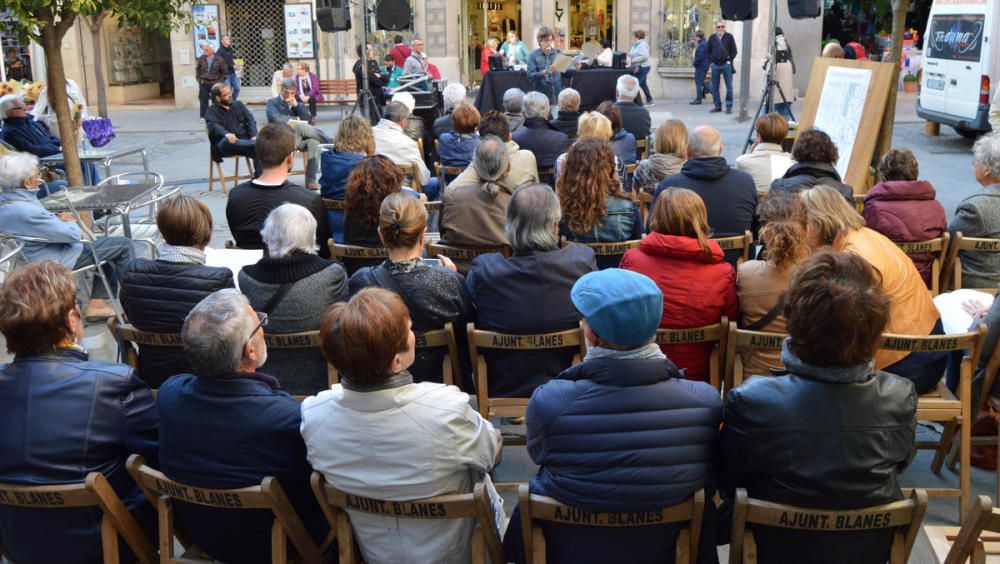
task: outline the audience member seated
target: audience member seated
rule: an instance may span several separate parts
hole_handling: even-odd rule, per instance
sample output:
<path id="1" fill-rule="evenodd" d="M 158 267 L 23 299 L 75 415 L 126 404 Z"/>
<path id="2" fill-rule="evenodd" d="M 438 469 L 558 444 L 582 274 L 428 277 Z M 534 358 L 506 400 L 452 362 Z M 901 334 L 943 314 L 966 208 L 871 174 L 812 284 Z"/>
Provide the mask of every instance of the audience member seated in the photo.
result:
<path id="1" fill-rule="evenodd" d="M 654 141 L 654 151 L 648 159 L 644 159 L 638 164 L 632 181 L 638 189 L 651 194 L 656 190 L 658 184 L 664 179 L 680 172 L 688 156 L 688 148 L 687 144 L 688 132 L 682 120 L 670 119 L 662 123 L 657 129 Z"/>
<path id="2" fill-rule="evenodd" d="M 14 361 L 0 366 L 0 457 L 0 482 L 36 486 L 84 482 L 89 472 L 101 472 L 148 535 L 156 529 L 156 512 L 125 470 L 125 460 L 132 454 L 141 454 L 154 465 L 157 460 L 158 424 L 155 401 L 149 389 L 124 365 L 91 359 L 79 343 L 84 338 L 84 320 L 75 300 L 74 277 L 66 267 L 48 260 L 19 268 L 9 275 L 0 289 L 0 330 Z M 0 506 L 0 541 L 6 558 L 13 562 L 102 562 L 101 511 L 93 509 L 46 509 Z"/>
<path id="3" fill-rule="evenodd" d="M 602 50 L 600 54 L 596 58 L 596 63 L 598 66 L 610 68 L 612 66 L 614 53 L 611 47 L 611 41 L 607 39 L 602 39 L 600 43 Z"/>
<path id="4" fill-rule="evenodd" d="M 415 358 L 415 340 L 406 304 L 397 294 L 381 288 L 365 288 L 346 303 L 333 305 L 325 315 L 321 329 L 324 356 L 341 373 L 341 383 L 303 402 L 301 431 L 312 467 L 323 474 L 329 484 L 351 494 L 395 501 L 415 500 L 451 493 L 467 493 L 499 460 L 502 445 L 499 433 L 470 406 L 468 396 L 454 387 L 428 382 L 415 383 L 408 370 Z M 402 519 L 347 510 L 362 554 L 366 562 L 424 562 L 461 563 L 471 561 L 471 537 L 475 519 L 445 520 Z"/>
<path id="5" fill-rule="evenodd" d="M 316 255 L 316 218 L 305 208 L 295 204 L 281 204 L 269 214 L 262 230 L 262 235 L 269 253 L 255 264 L 243 267 L 239 275 L 239 286 L 255 310 L 268 317 L 267 334 L 284 334 L 318 330 L 325 307 L 347 297 L 347 277 L 343 265 Z M 264 371 L 278 377 L 284 389 L 295 395 L 313 394 L 328 387 L 326 366 L 318 352 L 292 349 L 272 351 Z"/>
<path id="6" fill-rule="evenodd" d="M 507 119 L 510 131 L 512 134 L 521 128 L 526 118 L 523 112 L 523 107 L 525 94 L 520 88 L 510 88 L 503 94 L 504 117 Z"/>
<path id="7" fill-rule="evenodd" d="M 732 266 L 724 261 L 724 254 L 718 243 L 709 239 L 711 232 L 704 203 L 693 191 L 681 188 L 667 188 L 656 200 L 650 215 L 650 231 L 637 248 L 627 251 L 621 261 L 621 268 L 647 275 L 657 283 L 664 295 L 660 327 L 672 329 L 692 328 L 718 323 L 723 315 L 734 321 L 739 313 L 736 290 L 736 273 Z M 660 349 L 679 367 L 686 370 L 686 378 L 690 380 L 709 381 L 709 359 L 712 343 L 694 343 L 690 344 L 663 344 Z"/>
<path id="8" fill-rule="evenodd" d="M 624 191 L 615 169 L 615 157 L 608 142 L 594 139 L 576 142 L 569 150 L 564 171 L 557 179 L 556 190 L 563 213 L 559 234 L 571 241 L 591 243 L 616 242 L 641 239 L 643 227 L 639 210 Z M 601 256 L 597 258 L 598 268 L 618 267 L 619 256 Z"/>
<path id="9" fill-rule="evenodd" d="M 795 162 L 781 177 L 772 182 L 770 190 L 798 192 L 822 185 L 830 186 L 838 190 L 848 202 L 853 202 L 854 188 L 842 182 L 840 175 L 835 166 L 839 158 L 838 149 L 827 133 L 817 129 L 810 129 L 799 134 L 792 149 L 792 158 Z"/>
<path id="10" fill-rule="evenodd" d="M 510 169 L 504 182 L 513 189 L 524 184 L 538 182 L 538 169 L 535 157 L 531 151 L 522 149 L 512 139 L 507 121 L 501 113 L 491 109 L 482 116 L 478 129 L 478 133 L 481 140 L 490 135 L 496 136 L 506 143 L 508 148 Z M 449 191 L 456 187 L 468 184 L 479 184 L 480 180 L 474 168 L 470 166 L 453 181 L 449 183 Z"/>
<path id="11" fill-rule="evenodd" d="M 929 181 L 918 180 L 919 166 L 915 156 L 909 149 L 891 149 L 883 157 L 879 165 L 879 172 L 882 182 L 872 187 L 865 195 L 865 204 L 862 213 L 866 226 L 881 233 L 891 240 L 908 242 L 929 240 L 939 237 L 947 230 L 947 223 L 943 206 L 936 199 L 936 191 Z M 931 287 L 932 265 L 936 253 L 927 252 L 910 255 L 927 286 Z"/>
<path id="12" fill-rule="evenodd" d="M 345 240 L 347 244 L 378 248 L 382 245 L 378 232 L 380 206 L 385 197 L 394 192 L 400 191 L 414 197 L 419 196 L 411 190 L 400 188 L 404 180 L 403 172 L 386 157 L 381 155 L 363 158 L 349 175 L 346 188 L 345 231 Z M 357 269 L 347 268 L 351 272 Z"/>
<path id="13" fill-rule="evenodd" d="M 329 225 L 326 219 L 325 209 L 320 195 L 289 181 L 288 173 L 295 160 L 295 134 L 287 124 L 268 124 L 260 132 L 256 141 L 256 150 L 265 171 L 257 178 L 239 185 L 229 193 L 226 209 L 226 215 L 229 227 L 237 246 L 243 249 L 265 249 L 265 243 L 261 237 L 261 230 L 265 220 L 272 210 L 284 203 L 295 203 L 307 208 L 314 216 L 319 226 L 316 232 L 316 241 L 321 256 L 329 258 L 327 243 L 329 237 Z"/>
<path id="14" fill-rule="evenodd" d="M 762 204 L 760 209 L 761 225 L 759 236 L 763 249 L 763 260 L 750 260 L 743 263 L 737 268 L 737 293 L 741 311 L 740 326 L 745 329 L 778 333 L 787 333 L 786 322 L 783 311 L 784 304 L 780 299 L 796 265 L 813 252 L 807 243 L 805 210 L 800 197 L 789 193 L 776 193 Z M 745 351 L 740 354 L 746 375 L 771 375 L 770 369 L 781 370 L 780 353 L 776 351 Z"/>
<path id="15" fill-rule="evenodd" d="M 437 178 L 432 178 L 416 142 L 404 133 L 410 116 L 410 111 L 404 103 L 396 100 L 397 96 L 386 107 L 384 116 L 373 129 L 373 134 L 375 141 L 376 153 L 386 157 L 399 166 L 417 166 L 418 181 L 422 187 L 421 191 L 431 200 L 436 200 L 440 190 Z"/>
<path id="16" fill-rule="evenodd" d="M 507 176 L 511 168 L 507 145 L 497 136 L 487 136 L 479 143 L 470 167 L 479 179 L 478 183 L 449 186 L 442 201 L 443 205 L 440 216 L 440 228 L 441 242 L 448 245 L 468 247 L 494 247 L 508 244 L 504 231 L 506 210 L 511 197 L 518 187 L 507 182 Z"/>
<path id="17" fill-rule="evenodd" d="M 466 343 L 464 328 L 473 314 L 465 278 L 456 271 L 454 263 L 446 257 L 440 256 L 441 267 L 432 266 L 421 259 L 427 222 L 426 208 L 417 200 L 399 193 L 393 193 L 386 197 L 381 206 L 379 231 L 383 244 L 388 249 L 389 259 L 379 266 L 361 269 L 349 279 L 350 294 L 355 295 L 363 288 L 372 286 L 381 287 L 399 294 L 408 307 L 415 332 L 420 333 L 441 329 L 448 322 L 452 322 L 460 343 Z M 447 350 L 423 348 L 417 350 L 415 359 L 410 371 L 415 381 L 442 382 L 442 360 Z M 460 346 L 459 350 L 467 367 L 468 349 Z M 454 377 L 458 382 L 462 375 L 455 374 Z"/>
<path id="18" fill-rule="evenodd" d="M 232 99 L 232 89 L 224 83 L 217 83 L 211 87 L 212 104 L 205 113 L 205 121 L 208 132 L 212 160 L 220 163 L 224 157 L 248 157 L 252 160 L 255 178 L 259 177 L 267 165 L 262 163 L 256 146 L 257 126 L 252 114 L 243 103 Z"/>
<path id="19" fill-rule="evenodd" d="M 609 101 L 605 101 L 600 104 L 596 111 L 609 119 L 611 124 L 612 135 L 610 139 L 614 153 L 623 166 L 637 163 L 636 138 L 630 133 L 622 128 L 622 120 L 619 106 Z M 632 184 L 629 180 L 625 190 Z"/>
<path id="20" fill-rule="evenodd" d="M 784 151 L 783 143 L 788 133 L 788 124 L 785 118 L 779 113 L 772 112 L 758 118 L 755 124 L 756 139 L 750 153 L 741 155 L 736 158 L 735 167 L 753 176 L 757 192 L 762 193 L 769 191 L 772 183 L 775 179 L 775 160 L 785 165 L 790 164 L 792 155 Z"/>
<path id="21" fill-rule="evenodd" d="M 120 299 L 127 318 L 137 328 L 144 331 L 179 334 L 185 318 L 195 305 L 208 295 L 218 290 L 234 287 L 233 272 L 225 267 L 206 266 L 205 249 L 211 239 L 213 223 L 211 212 L 205 203 L 191 196 L 180 194 L 160 203 L 156 219 L 159 232 L 164 239 L 156 260 L 137 258 L 126 269 L 121 287 Z M 189 360 L 179 348 L 140 345 L 139 350 L 140 377 L 152 388 L 159 388 L 166 379 L 173 375 L 191 371 Z"/>
<path id="22" fill-rule="evenodd" d="M 654 195 L 654 201 L 663 190 L 673 187 L 687 188 L 697 193 L 704 203 L 708 213 L 708 221 L 713 237 L 727 237 L 743 235 L 746 230 L 755 230 L 755 219 L 758 200 L 753 178 L 745 172 L 731 168 L 722 155 L 723 148 L 720 132 L 712 126 L 698 126 L 690 131 L 688 138 L 688 159 L 683 165 L 680 173 L 666 178 L 660 182 Z M 735 249 L 726 253 L 726 261 L 735 265 L 741 254 L 741 250 Z"/>
<path id="23" fill-rule="evenodd" d="M 477 145 L 480 141 L 480 137 L 476 130 L 480 121 L 480 115 L 478 110 L 470 104 L 463 102 L 451 113 L 453 131 L 443 133 L 439 139 L 438 154 L 441 164 L 445 166 L 466 167 L 470 164 Z M 446 175 L 446 181 L 451 182 L 455 176 Z"/>
<path id="24" fill-rule="evenodd" d="M 576 139 L 570 146 L 592 139 L 610 143 L 613 133 L 611 120 L 599 112 L 593 111 L 582 114 L 579 120 L 578 131 L 578 135 Z M 567 153 L 563 153 L 557 158 L 555 166 L 556 181 L 565 165 Z M 615 155 L 615 164 L 616 174 L 620 176 L 624 169 L 621 160 Z"/>
<path id="25" fill-rule="evenodd" d="M 888 319 L 892 317 L 890 299 L 881 289 L 876 270 L 856 254 L 824 251 L 804 261 L 795 271 L 783 299 L 790 338 L 784 341 L 781 359 L 789 374 L 770 378 L 755 378 L 730 391 L 720 439 L 720 489 L 724 499 L 723 515 L 737 488 L 746 488 L 750 497 L 804 507 L 837 510 L 862 508 L 904 499 L 897 479 L 916 455 L 915 436 L 917 399 L 911 382 L 874 368 L 872 360 Z M 829 533 L 753 528 L 760 561 L 778 564 L 808 562 L 882 563 L 888 559 L 893 530 Z"/>
<path id="26" fill-rule="evenodd" d="M 233 288 L 212 293 L 191 310 L 183 326 L 182 343 L 194 370 L 170 378 L 159 390 L 156 403 L 161 423 L 160 469 L 169 478 L 195 487 L 229 489 L 259 485 L 266 476 L 275 477 L 313 539 L 318 543 L 329 528 L 309 486 L 311 470 L 306 458 L 306 448 L 299 431 L 301 422 L 300 407 L 274 376 L 259 370 L 269 356 L 262 331 L 268 316 L 254 312 L 246 298 Z M 270 511 L 232 511 L 175 501 L 175 511 L 188 539 L 214 559 L 227 562 L 271 563 L 271 528 L 274 517 Z"/>
<path id="27" fill-rule="evenodd" d="M 561 216 L 559 203 L 552 189 L 544 184 L 534 184 L 517 189 L 507 207 L 505 233 L 514 255 L 507 259 L 497 252 L 475 257 L 467 279 L 476 314 L 476 328 L 518 334 L 526 334 L 559 331 L 576 328 L 580 317 L 569 296 L 572 286 L 582 275 L 597 269 L 592 249 L 578 245 L 569 245 L 560 249 L 557 234 Z M 496 397 L 529 397 L 535 388 L 554 377 L 569 366 L 577 349 L 570 348 L 564 351 L 484 351 L 489 370 L 490 384 L 489 395 Z"/>
<path id="28" fill-rule="evenodd" d="M 584 334 L 590 349 L 582 364 L 571 367 L 534 391 L 526 411 L 528 452 L 540 469 L 531 481 L 531 493 L 548 496 L 582 511 L 633 512 L 653 511 L 680 503 L 702 487 L 712 487 L 711 471 L 722 407 L 718 391 L 703 383 L 689 381 L 652 341 L 658 326 L 663 297 L 653 280 L 636 273 L 615 269 L 585 275 L 572 287 L 571 301 L 584 317 Z M 549 562 L 581 562 L 614 561 L 636 563 L 662 562 L 675 551 L 677 528 L 673 526 L 606 528 L 543 523 Z M 519 507 L 512 517 L 504 539 L 509 559 L 523 563 Z M 702 529 L 706 550 L 716 552 L 714 527 Z M 629 440 L 604 440 L 617 434 L 628 428 Z"/>
<path id="29" fill-rule="evenodd" d="M 555 118 L 550 120 L 550 125 L 567 135 L 570 140 L 575 140 L 577 133 L 578 121 L 581 115 L 580 106 L 580 93 L 576 90 L 572 88 L 565 88 L 559 93 L 558 100 L 558 112 Z"/>
<path id="30" fill-rule="evenodd" d="M 280 95 L 268 100 L 266 111 L 268 123 L 286 123 L 293 128 L 295 133 L 296 149 L 306 152 L 307 161 L 305 173 L 306 187 L 312 190 L 320 189 L 315 180 L 319 161 L 319 144 L 331 142 L 330 138 L 309 124 L 311 116 L 304 102 L 301 101 L 296 93 L 296 82 L 290 78 L 282 81 Z"/>
<path id="31" fill-rule="evenodd" d="M 5 142 L 17 150 L 32 154 L 37 157 L 42 158 L 61 153 L 62 149 L 62 144 L 60 139 L 51 133 L 43 123 L 36 121 L 35 117 L 29 114 L 24 101 L 20 96 L 12 94 L 0 98 L 0 118 L 3 126 L 0 130 L 0 141 Z M 95 185 L 100 179 L 96 166 L 93 162 L 81 162 L 82 169 L 86 179 Z M 55 168 L 64 170 L 66 165 L 62 162 L 54 163 Z"/>
<path id="32" fill-rule="evenodd" d="M 433 134 L 435 139 L 440 139 L 443 134 L 453 130 L 451 113 L 461 104 L 466 100 L 467 91 L 464 85 L 457 83 L 453 83 L 447 85 L 442 92 L 442 100 L 443 108 L 445 113 L 434 120 L 432 128 Z"/>
<path id="33" fill-rule="evenodd" d="M 847 203 L 835 188 L 823 186 L 801 192 L 807 215 L 807 239 L 813 249 L 829 246 L 835 251 L 851 252 L 865 259 L 879 272 L 882 289 L 889 298 L 891 310 L 886 332 L 900 334 L 921 336 L 943 334 L 943 328 L 938 311 L 927 288 L 910 258 L 885 236 L 864 226 L 864 221 L 853 205 Z M 932 390 L 941 378 L 947 363 L 947 353 L 891 351 L 880 350 L 875 356 L 875 368 L 913 380 L 918 395 Z"/>
<path id="34" fill-rule="evenodd" d="M 72 270 L 94 265 L 94 253 L 84 247 L 81 230 L 72 213 L 64 211 L 58 215 L 47 210 L 29 188 L 38 173 L 38 158 L 28 153 L 13 153 L 0 158 L 0 186 L 5 187 L 0 194 L 0 231 L 13 236 L 35 237 L 44 239 L 48 242 L 24 242 L 23 253 L 31 263 L 53 259 Z M 99 261 L 107 261 L 104 268 L 113 295 L 117 295 L 121 278 L 134 255 L 132 241 L 123 237 L 102 237 L 86 244 L 92 245 Z M 91 287 L 79 287 L 77 299 L 81 303 L 89 303 L 86 313 L 87 318 L 108 318 L 115 313 L 108 301 L 107 291 L 99 276 L 94 275 Z"/>
<path id="35" fill-rule="evenodd" d="M 533 91 L 524 96 L 524 126 L 513 133 L 513 139 L 521 148 L 531 151 L 535 157 L 537 166 L 540 171 L 553 168 L 557 157 L 566 151 L 570 143 L 569 137 L 549 124 L 550 110 L 549 101 L 545 94 Z M 555 179 L 545 173 L 539 176 L 541 182 L 553 185 Z"/>
<path id="36" fill-rule="evenodd" d="M 639 95 L 639 83 L 636 77 L 629 74 L 624 74 L 618 78 L 616 85 L 616 104 L 620 109 L 624 129 L 633 135 L 636 140 L 643 140 L 649 137 L 651 129 L 651 118 L 648 110 L 640 104 L 636 104 L 635 100 Z"/>
<path id="37" fill-rule="evenodd" d="M 363 158 L 375 155 L 375 146 L 371 126 L 368 120 L 361 116 L 349 116 L 341 122 L 334 142 L 335 146 L 334 150 L 324 151 L 321 156 L 321 175 L 319 183 L 322 198 L 342 201 L 346 199 L 346 187 L 349 175 Z M 344 243 L 344 211 L 328 209 L 326 213 L 332 237 L 337 243 Z"/>
<path id="38" fill-rule="evenodd" d="M 948 229 L 952 233 L 961 231 L 964 237 L 1000 238 L 1000 197 L 1000 156 L 1000 133 L 993 133 L 979 139 L 973 147 L 974 161 L 974 174 L 978 183 L 983 186 L 982 192 L 963 199 L 957 207 Z M 1000 254 L 995 253 L 968 251 L 960 251 L 958 256 L 962 264 L 962 286 L 969 288 L 995 288 L 1000 282 Z"/>
<path id="39" fill-rule="evenodd" d="M 298 96 L 309 106 L 309 111 L 311 116 L 310 125 L 314 125 L 318 114 L 317 103 L 325 101 L 320 87 L 320 83 L 316 74 L 310 70 L 310 66 L 308 62 L 300 60 L 296 65 L 296 74 L 293 80 L 296 83 Z"/>

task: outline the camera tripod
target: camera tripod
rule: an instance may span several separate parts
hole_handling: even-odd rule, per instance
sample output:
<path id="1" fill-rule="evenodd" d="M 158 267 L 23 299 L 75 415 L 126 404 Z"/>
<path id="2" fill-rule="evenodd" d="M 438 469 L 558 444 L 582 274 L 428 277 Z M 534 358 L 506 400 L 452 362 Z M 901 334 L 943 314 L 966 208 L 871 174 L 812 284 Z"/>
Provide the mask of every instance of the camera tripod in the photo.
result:
<path id="1" fill-rule="evenodd" d="M 750 127 L 741 154 L 746 153 L 747 149 L 753 144 L 756 134 L 755 128 L 756 122 L 762 113 L 772 111 L 774 106 L 773 95 L 775 88 L 780 96 L 781 102 L 785 104 L 790 117 L 790 122 L 795 120 L 794 114 L 792 114 L 790 104 L 784 94 L 780 84 L 774 77 L 774 65 L 770 56 L 769 56 L 763 67 L 766 72 L 766 77 L 761 96 L 760 103 L 754 116 L 750 123 Z"/>
<path id="2" fill-rule="evenodd" d="M 361 71 L 362 84 L 357 85 L 359 89 L 357 95 L 357 100 L 349 115 L 353 117 L 356 111 L 360 111 L 361 115 L 367 118 L 373 125 L 381 119 L 379 108 L 370 90 L 368 49 L 369 25 L 370 10 L 368 8 L 366 0 L 361 0 L 360 5 L 362 17 L 362 36 L 360 62 L 362 67 Z"/>

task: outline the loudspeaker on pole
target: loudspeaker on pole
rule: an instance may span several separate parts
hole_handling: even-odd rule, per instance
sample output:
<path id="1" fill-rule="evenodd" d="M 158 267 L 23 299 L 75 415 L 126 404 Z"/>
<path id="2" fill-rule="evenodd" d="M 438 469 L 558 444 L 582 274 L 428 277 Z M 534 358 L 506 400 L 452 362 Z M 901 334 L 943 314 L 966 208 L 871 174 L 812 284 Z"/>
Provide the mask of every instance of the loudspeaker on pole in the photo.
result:
<path id="1" fill-rule="evenodd" d="M 379 0 L 376 6 L 376 15 L 377 29 L 394 31 L 409 30 L 411 23 L 411 8 L 408 0 Z"/>
<path id="2" fill-rule="evenodd" d="M 758 14 L 757 0 L 720 0 L 720 9 L 722 19 L 729 21 L 743 21 L 756 19 Z"/>
<path id="3" fill-rule="evenodd" d="M 318 26 L 322 31 L 329 32 L 346 31 L 352 29 L 349 0 L 317 0 L 317 22 Z"/>
<path id="4" fill-rule="evenodd" d="M 822 0 L 788 0 L 789 16 L 794 19 L 802 19 L 815 18 L 820 16 L 822 12 Z"/>

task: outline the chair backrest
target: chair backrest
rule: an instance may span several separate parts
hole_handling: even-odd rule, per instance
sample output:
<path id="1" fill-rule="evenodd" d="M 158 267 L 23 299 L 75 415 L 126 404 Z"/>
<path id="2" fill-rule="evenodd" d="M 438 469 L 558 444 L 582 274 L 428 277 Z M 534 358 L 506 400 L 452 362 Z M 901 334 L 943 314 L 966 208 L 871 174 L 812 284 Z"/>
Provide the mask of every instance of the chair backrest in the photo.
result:
<path id="1" fill-rule="evenodd" d="M 0 284 L 1 286 L 6 276 L 10 274 L 16 267 L 20 255 L 23 248 L 23 241 L 16 238 L 3 236 L 5 237 L 0 237 Z"/>
<path id="2" fill-rule="evenodd" d="M 494 247 L 463 247 L 447 245 L 439 243 L 432 243 L 427 246 L 427 257 L 432 258 L 443 255 L 453 260 L 466 261 L 471 261 L 478 256 L 491 253 L 500 253 L 505 257 L 511 256 L 511 250 L 509 246 L 505 245 Z"/>
<path id="3" fill-rule="evenodd" d="M 447 177 L 455 177 L 461 174 L 465 171 L 465 167 L 443 165 L 439 162 L 434 163 L 435 174 L 438 178 L 440 187 L 442 191 L 446 189 L 447 185 Z M 437 145 L 437 141 L 435 141 L 435 145 Z"/>
<path id="4" fill-rule="evenodd" d="M 949 248 L 950 234 L 946 232 L 941 235 L 943 236 L 932 239 L 920 241 L 909 242 L 893 241 L 902 251 L 908 255 L 920 254 L 925 253 L 934 253 L 934 258 L 932 264 L 931 285 L 929 288 L 935 297 L 940 293 L 940 282 L 942 266 L 946 260 Z"/>
<path id="5" fill-rule="evenodd" d="M 966 237 L 960 232 L 956 232 L 951 235 L 951 241 L 942 270 L 942 277 L 939 290 L 944 291 L 962 288 L 962 271 L 961 260 L 958 255 L 959 251 L 989 252 L 987 253 L 1000 252 L 1000 239 Z M 998 293 L 996 287 L 976 288 L 978 290 L 994 294 Z"/>
<path id="6" fill-rule="evenodd" d="M 355 564 L 361 562 L 347 510 L 399 519 L 448 519 L 473 518 L 478 521 L 473 533 L 472 545 L 473 549 L 472 562 L 476 564 L 486 564 L 488 555 L 493 563 L 506 562 L 485 483 L 475 483 L 472 493 L 439 495 L 435 497 L 408 501 L 385 500 L 346 493 L 327 483 L 323 475 L 314 471 L 311 480 L 313 491 L 332 529 L 337 531 L 340 564 Z"/>
<path id="7" fill-rule="evenodd" d="M 780 351 L 787 334 L 740 329 L 735 321 L 730 321 L 729 330 L 726 340 L 726 361 L 724 374 L 726 390 L 730 390 L 742 384 L 745 378 L 741 355 L 741 353 L 751 351 Z"/>
<path id="8" fill-rule="evenodd" d="M 562 237 L 560 241 L 560 246 L 564 247 L 568 244 L 574 244 L 589 247 L 594 253 L 597 265 L 599 269 L 614 268 L 619 266 L 621 259 L 626 252 L 631 249 L 638 248 L 642 239 L 631 240 L 616 242 L 591 242 L 567 241 L 566 237 Z"/>
<path id="9" fill-rule="evenodd" d="M 370 260 L 379 259 L 383 260 L 388 258 L 388 250 L 384 247 L 369 247 L 336 243 L 333 239 L 329 239 L 328 244 L 331 252 L 331 256 L 336 260 L 343 262 L 344 259 L 368 259 Z"/>
<path id="10" fill-rule="evenodd" d="M 127 461 L 128 472 L 157 509 L 159 524 L 160 562 L 185 562 L 185 560 L 175 558 L 173 537 L 177 535 L 174 526 L 173 500 L 208 507 L 231 510 L 268 509 L 274 514 L 274 524 L 272 530 L 272 562 L 287 562 L 287 541 L 290 540 L 297 553 L 307 562 L 319 562 L 321 551 L 313 541 L 276 478 L 266 476 L 259 485 L 233 489 L 217 489 L 196 487 L 169 479 L 161 472 L 145 464 L 143 456 L 132 454 Z"/>
<path id="11" fill-rule="evenodd" d="M 648 142 L 648 138 L 643 138 L 641 139 L 636 139 L 635 143 L 636 149 L 636 156 L 637 160 L 641 160 L 647 157 L 648 153 L 647 149 L 649 144 Z"/>
<path id="12" fill-rule="evenodd" d="M 751 231 L 746 230 L 743 235 L 711 239 L 717 242 L 724 252 L 737 249 L 741 250 L 741 255 L 738 264 L 749 260 L 750 249 L 753 243 L 753 237 Z"/>
<path id="13" fill-rule="evenodd" d="M 270 333 L 265 333 L 264 337 L 268 350 L 281 350 L 312 349 L 321 353 L 322 341 L 318 330 L 304 332 L 280 334 Z M 327 370 L 327 381 L 328 385 L 333 385 L 339 381 L 337 373 L 329 363 L 325 363 Z M 275 374 L 275 376 L 280 376 L 280 374 Z"/>
<path id="14" fill-rule="evenodd" d="M 443 360 L 442 367 L 442 382 L 447 385 L 456 385 L 455 380 L 461 373 L 456 336 L 453 323 L 448 321 L 442 329 L 434 330 L 415 334 L 415 349 L 447 347 L 448 351 Z M 339 373 L 332 365 L 328 365 L 331 385 L 339 383 Z"/>
<path id="15" fill-rule="evenodd" d="M 468 338 L 479 411 L 486 419 L 497 417 L 524 417 L 529 398 L 490 398 L 487 366 L 484 357 L 480 354 L 481 350 L 495 350 L 520 351 L 566 349 L 570 347 L 579 347 L 579 353 L 573 357 L 572 364 L 578 364 L 586 354 L 586 343 L 583 336 L 582 324 L 576 328 L 548 333 L 532 334 L 510 334 L 476 329 L 474 323 L 468 323 L 467 328 Z"/>
<path id="16" fill-rule="evenodd" d="M 858 213 L 862 213 L 864 208 L 865 194 L 854 194 L 852 198 L 853 203 Z"/>
<path id="17" fill-rule="evenodd" d="M 555 523 L 593 527 L 636 527 L 678 524 L 682 526 L 677 539 L 677 564 L 693 563 L 697 556 L 705 502 L 705 491 L 700 489 L 693 493 L 692 497 L 677 505 L 640 512 L 597 512 L 567 506 L 552 498 L 529 493 L 529 485 L 521 484 L 519 488 L 519 504 L 526 561 L 536 564 L 546 564 L 546 541 L 541 527 L 534 521 L 543 521 Z"/>
<path id="18" fill-rule="evenodd" d="M 709 367 L 709 381 L 712 386 L 721 392 L 722 388 L 721 374 L 725 365 L 727 349 L 726 345 L 730 324 L 727 317 L 723 316 L 719 323 L 706 326 L 681 329 L 660 329 L 656 330 L 655 342 L 659 345 L 667 345 L 705 343 L 710 343 L 714 344 L 710 358 Z"/>
<path id="19" fill-rule="evenodd" d="M 644 226 L 648 224 L 650 213 L 654 198 L 654 194 L 640 190 L 638 193 L 638 198 L 641 216 Z"/>
<path id="20" fill-rule="evenodd" d="M 326 198 L 322 198 L 325 209 L 330 210 L 346 210 L 346 200 L 337 200 Z"/>
<path id="21" fill-rule="evenodd" d="M 107 325 L 110 332 L 122 342 L 122 356 L 126 363 L 138 373 L 141 380 L 142 376 L 140 366 L 138 345 L 171 348 L 181 348 L 183 344 L 180 333 L 162 333 L 143 331 L 128 323 L 120 323 L 115 317 L 107 319 Z"/>
<path id="22" fill-rule="evenodd" d="M 404 175 L 409 177 L 411 188 L 417 192 L 422 192 L 422 186 L 419 179 L 419 167 L 415 164 L 411 164 L 407 165 L 397 165 L 403 173 Z"/>
<path id="23" fill-rule="evenodd" d="M 988 496 L 978 496 L 976 501 L 962 520 L 961 526 L 948 553 L 944 560 L 944 564 L 963 564 L 971 558 L 971 562 L 976 563 L 987 562 L 985 547 L 981 536 L 984 531 L 995 533 L 1000 533 L 1000 509 L 992 507 L 992 502 Z"/>
<path id="24" fill-rule="evenodd" d="M 831 510 L 804 508 L 749 498 L 745 489 L 736 489 L 729 564 L 738 564 L 742 562 L 756 562 L 756 545 L 751 531 L 747 531 L 747 524 L 765 526 L 779 529 L 836 533 L 894 529 L 889 559 L 890 564 L 903 564 L 907 561 L 920 527 L 927 504 L 927 493 L 921 489 L 915 489 L 909 499 L 871 507 L 849 510 Z"/>
<path id="25" fill-rule="evenodd" d="M 101 472 L 90 472 L 82 483 L 58 485 L 31 486 L 0 483 L 0 505 L 34 509 L 62 509 L 96 507 L 102 510 L 101 533 L 103 562 L 107 564 L 117 564 L 120 560 L 118 537 L 122 538 L 143 564 L 155 564 L 158 560 L 155 548 Z"/>

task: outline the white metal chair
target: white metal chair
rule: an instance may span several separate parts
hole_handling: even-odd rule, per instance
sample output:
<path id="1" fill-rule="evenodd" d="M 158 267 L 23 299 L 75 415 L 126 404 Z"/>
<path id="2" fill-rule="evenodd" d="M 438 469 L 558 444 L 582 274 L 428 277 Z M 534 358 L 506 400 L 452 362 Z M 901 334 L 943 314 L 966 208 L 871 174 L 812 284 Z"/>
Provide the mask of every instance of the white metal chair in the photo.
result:
<path id="1" fill-rule="evenodd" d="M 117 185 L 147 183 L 154 183 L 155 189 L 149 197 L 121 211 L 121 215 L 135 214 L 139 216 L 134 219 L 130 215 L 129 219 L 133 242 L 140 242 L 149 246 L 152 260 L 157 258 L 157 244 L 161 238 L 156 222 L 159 203 L 181 191 L 181 186 L 164 186 L 164 178 L 160 173 L 139 171 L 114 175 L 103 180 L 97 185 Z M 109 214 L 105 219 L 105 235 L 110 236 L 125 236 L 124 228 L 119 219 L 113 222 L 113 216 Z"/>
<path id="2" fill-rule="evenodd" d="M 23 248 L 23 242 L 18 239 L 9 237 L 0 237 L 0 285 L 2 285 L 6 278 L 16 267 Z"/>

